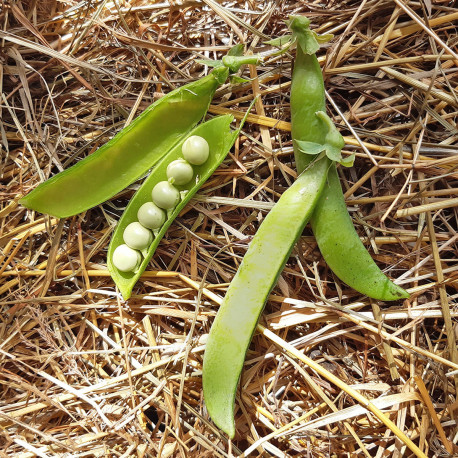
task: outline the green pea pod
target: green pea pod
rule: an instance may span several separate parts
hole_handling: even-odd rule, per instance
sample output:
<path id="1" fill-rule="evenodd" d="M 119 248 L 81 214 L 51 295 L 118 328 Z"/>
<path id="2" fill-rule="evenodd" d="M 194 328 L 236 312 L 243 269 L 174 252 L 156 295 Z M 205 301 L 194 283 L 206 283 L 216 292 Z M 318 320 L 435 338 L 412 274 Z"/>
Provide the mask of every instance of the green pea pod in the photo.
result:
<path id="1" fill-rule="evenodd" d="M 181 87 L 171 92 L 151 105 L 129 125 L 96 151 L 70 168 L 56 175 L 40 185 L 24 197 L 19 202 L 26 207 L 58 217 L 67 217 L 80 213 L 105 201 L 146 173 L 162 156 L 188 133 L 204 116 L 218 86 L 228 78 L 228 68 L 220 67 L 204 78 Z"/>
<path id="2" fill-rule="evenodd" d="M 162 238 L 170 225 L 187 203 L 202 185 L 212 174 L 225 158 L 237 137 L 239 130 L 232 132 L 229 126 L 233 120 L 232 115 L 224 115 L 213 119 L 198 126 L 193 130 L 165 155 L 153 169 L 151 173 L 130 201 L 121 218 L 112 237 L 108 251 L 107 260 L 108 267 L 112 277 L 125 299 L 130 297 L 135 284 L 147 266 Z M 134 272 L 121 272 L 114 265 L 112 260 L 114 251 L 117 247 L 123 244 L 123 234 L 126 227 L 131 223 L 137 220 L 137 212 L 142 205 L 152 200 L 151 192 L 156 184 L 167 179 L 166 171 L 167 167 L 172 161 L 182 158 L 182 145 L 186 139 L 193 135 L 203 137 L 209 144 L 210 155 L 204 164 L 193 167 L 194 173 L 193 178 L 188 184 L 176 187 L 181 193 L 183 197 L 175 208 L 167 213 L 167 219 L 155 236 L 139 266 Z"/>
<path id="3" fill-rule="evenodd" d="M 408 293 L 402 288 L 396 285 L 385 275 L 381 271 L 368 252 L 356 233 L 350 216 L 347 210 L 336 168 L 333 164 L 328 174 L 328 183 L 325 187 L 312 217 L 311 225 L 323 258 L 335 274 L 343 281 L 359 292 L 375 299 L 387 301 L 397 300 L 409 297 Z"/>
<path id="4" fill-rule="evenodd" d="M 312 228 L 320 250 L 326 262 L 334 273 L 344 282 L 359 292 L 375 299 L 389 301 L 409 297 L 408 293 L 396 285 L 383 274 L 364 247 L 353 225 L 345 204 L 343 194 L 334 163 L 333 162 L 329 175 L 329 184 L 324 190 L 311 219 Z M 325 112 L 325 93 L 321 69 L 315 54 L 309 54 L 305 48 L 310 48 L 309 42 L 314 38 L 308 27 L 308 20 L 302 17 L 293 17 L 288 24 L 298 37 L 298 43 L 291 88 L 291 111 L 292 133 L 296 166 L 299 173 L 307 167 L 311 159 L 310 155 L 301 150 L 300 143 L 322 145 L 324 150 L 329 146 L 330 128 L 328 123 L 324 122 L 321 113 Z M 301 33 L 305 40 L 306 45 L 301 46 Z"/>
<path id="5" fill-rule="evenodd" d="M 330 162 L 327 158 L 322 158 L 310 165 L 281 197 L 265 218 L 251 242 L 240 266 L 230 285 L 210 331 L 204 356 L 202 377 L 205 403 L 210 416 L 215 424 L 232 438 L 235 434 L 234 415 L 234 406 L 236 390 L 249 344 L 268 296 L 285 265 L 296 242 L 307 223 L 326 181 L 326 175 Z"/>

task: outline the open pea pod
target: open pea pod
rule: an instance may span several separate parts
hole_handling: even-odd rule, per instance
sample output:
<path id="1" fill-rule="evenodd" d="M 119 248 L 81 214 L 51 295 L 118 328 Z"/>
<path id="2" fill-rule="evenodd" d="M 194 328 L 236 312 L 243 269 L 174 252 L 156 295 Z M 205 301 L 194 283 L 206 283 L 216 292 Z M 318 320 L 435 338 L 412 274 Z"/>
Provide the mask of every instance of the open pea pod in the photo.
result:
<path id="1" fill-rule="evenodd" d="M 134 286 L 147 266 L 156 249 L 171 223 L 203 184 L 212 174 L 225 158 L 239 133 L 240 128 L 235 132 L 231 130 L 230 125 L 233 120 L 232 115 L 224 115 L 213 119 L 198 126 L 194 129 L 164 156 L 157 164 L 131 200 L 119 222 L 112 237 L 107 256 L 107 264 L 112 277 L 125 299 L 130 297 Z M 188 184 L 176 187 L 181 194 L 182 198 L 173 210 L 169 210 L 165 221 L 155 235 L 151 244 L 145 251 L 140 264 L 133 272 L 123 272 L 116 268 L 113 261 L 113 255 L 116 248 L 124 244 L 123 234 L 127 226 L 133 222 L 137 221 L 137 213 L 142 205 L 152 200 L 152 190 L 157 183 L 167 180 L 167 168 L 170 163 L 183 157 L 182 152 L 182 145 L 190 136 L 199 136 L 206 140 L 209 146 L 209 156 L 204 164 L 193 166 L 193 178 Z"/>
<path id="2" fill-rule="evenodd" d="M 19 201 L 25 207 L 58 217 L 67 217 L 80 213 L 109 199 L 143 175 L 169 150 L 187 134 L 205 115 L 217 87 L 227 79 L 229 69 L 220 67 L 205 77 L 174 90 L 151 105 L 129 125 L 96 151 L 73 166 L 42 183 Z"/>

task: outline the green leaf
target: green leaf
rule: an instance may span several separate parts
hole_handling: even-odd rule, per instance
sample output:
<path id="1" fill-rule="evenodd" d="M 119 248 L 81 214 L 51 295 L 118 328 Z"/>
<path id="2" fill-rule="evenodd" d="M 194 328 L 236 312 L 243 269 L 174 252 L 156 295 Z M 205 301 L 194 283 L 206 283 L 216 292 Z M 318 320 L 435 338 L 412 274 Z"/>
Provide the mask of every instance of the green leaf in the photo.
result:
<path id="1" fill-rule="evenodd" d="M 343 156 L 339 163 L 346 167 L 352 167 L 354 163 L 355 157 L 355 153 L 351 154 L 351 155 L 344 157 Z"/>
<path id="2" fill-rule="evenodd" d="M 316 38 L 314 33 L 310 29 L 310 20 L 304 16 L 292 16 L 286 23 L 292 32 L 293 40 L 298 44 L 302 51 L 306 54 L 314 54 L 319 48 L 319 44 Z"/>
<path id="3" fill-rule="evenodd" d="M 282 47 L 286 45 L 291 41 L 292 37 L 291 35 L 286 35 L 273 39 L 263 42 L 268 45 L 270 45 L 276 47 Z"/>
<path id="4" fill-rule="evenodd" d="M 335 146 L 328 144 L 326 144 L 326 154 L 329 159 L 336 162 L 340 162 L 342 160 L 341 149 L 335 147 Z"/>
<path id="5" fill-rule="evenodd" d="M 215 68 L 223 66 L 223 65 L 222 61 L 218 60 L 204 59 L 196 59 L 196 62 L 202 65 L 204 65 L 210 67 Z"/>
<path id="6" fill-rule="evenodd" d="M 301 153 L 312 155 L 316 155 L 326 150 L 327 146 L 328 145 L 323 145 L 318 143 L 306 141 L 298 140 L 294 140 L 295 144 L 297 145 Z"/>
<path id="7" fill-rule="evenodd" d="M 237 76 L 238 75 L 230 75 L 230 82 L 233 84 L 239 84 L 249 82 L 252 80 L 250 79 L 249 79 Z"/>
<path id="8" fill-rule="evenodd" d="M 345 142 L 342 136 L 338 130 L 335 126 L 333 122 L 326 113 L 322 111 L 317 111 L 316 115 L 325 125 L 324 127 L 327 131 L 325 138 L 325 143 L 326 143 L 340 150 L 345 146 Z"/>
<path id="9" fill-rule="evenodd" d="M 242 56 L 244 51 L 244 47 L 243 43 L 239 43 L 231 48 L 228 52 L 227 55 L 230 56 Z"/>
<path id="10" fill-rule="evenodd" d="M 319 111 L 315 114 L 321 121 L 323 130 L 325 135 L 323 144 L 308 141 L 298 140 L 294 140 L 294 143 L 301 153 L 319 157 L 322 155 L 326 155 L 330 160 L 341 163 L 344 167 L 351 167 L 354 162 L 354 154 L 344 158 L 341 153 L 342 148 L 345 146 L 345 142 L 342 136 L 326 113 Z"/>
<path id="11" fill-rule="evenodd" d="M 309 55 L 314 54 L 318 51 L 320 46 L 318 42 L 315 38 L 310 30 L 307 31 L 296 36 L 297 42 L 301 49 L 304 53 Z"/>
<path id="12" fill-rule="evenodd" d="M 279 56 L 286 53 L 296 42 L 295 39 L 291 38 L 286 44 L 286 45 L 281 48 L 277 51 L 270 54 L 272 56 Z"/>
<path id="13" fill-rule="evenodd" d="M 345 142 L 342 136 L 338 130 L 335 126 L 333 122 L 326 113 L 322 111 L 318 111 L 315 115 L 319 118 L 323 125 L 323 130 L 326 131 L 324 144 L 326 147 L 326 154 L 329 159 L 338 162 L 342 163 L 343 159 L 341 153 L 342 148 L 345 146 Z M 345 159 L 346 164 L 342 165 L 350 164 L 351 163 Z"/>
<path id="14" fill-rule="evenodd" d="M 319 44 L 324 44 L 330 41 L 335 36 L 332 34 L 325 34 L 321 35 L 316 33 L 317 32 L 312 31 L 312 33 L 314 36 L 314 37 Z"/>
<path id="15" fill-rule="evenodd" d="M 290 16 L 290 18 L 286 21 L 285 21 L 290 30 L 294 33 L 299 34 L 308 31 L 310 28 L 310 21 L 307 17 L 303 16 Z"/>
<path id="16" fill-rule="evenodd" d="M 304 16 L 293 16 L 285 22 L 288 26 L 292 33 L 292 41 L 298 44 L 303 52 L 310 55 L 316 53 L 319 49 L 321 44 L 325 43 L 331 40 L 333 36 L 332 34 L 326 34 L 320 35 L 310 29 L 310 20 Z"/>

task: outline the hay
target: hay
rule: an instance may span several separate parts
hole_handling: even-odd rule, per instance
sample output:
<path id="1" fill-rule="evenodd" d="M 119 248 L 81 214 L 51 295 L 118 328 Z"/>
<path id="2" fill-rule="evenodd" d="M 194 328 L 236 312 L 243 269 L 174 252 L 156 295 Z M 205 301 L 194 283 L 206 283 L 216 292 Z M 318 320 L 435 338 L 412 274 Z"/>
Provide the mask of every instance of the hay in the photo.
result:
<path id="1" fill-rule="evenodd" d="M 0 334 L 0 456 L 31 457 L 69 456 L 170 457 L 225 456 L 451 456 L 458 451 L 457 417 L 458 355 L 456 347 L 457 295 L 458 96 L 457 13 L 450 2 L 363 1 L 359 2 L 217 2 L 213 0 L 152 3 L 142 1 L 63 2 L 4 2 L 0 8 L 2 59 L 1 73 Z M 232 153 L 173 224 L 127 304 L 120 300 L 106 268 L 106 253 L 112 229 L 139 183 L 135 183 L 106 203 L 77 216 L 60 221 L 22 208 L 16 201 L 48 177 L 86 157 L 163 94 L 208 72 L 196 58 L 220 58 L 229 47 L 243 41 L 249 52 L 268 52 L 265 39 L 286 34 L 284 20 L 291 14 L 307 14 L 320 33 L 335 33 L 335 39 L 319 53 L 328 94 L 329 111 L 347 141 L 346 154 L 356 152 L 355 168 L 340 171 L 348 205 L 358 231 L 380 267 L 411 292 L 411 300 L 393 304 L 372 302 L 338 281 L 323 262 L 309 228 L 304 233 L 270 297 L 247 356 L 236 404 L 237 437 L 231 443 L 210 423 L 202 398 L 201 371 L 206 338 L 220 301 L 262 219 L 295 176 L 290 130 L 289 95 L 292 59 L 289 55 L 267 58 L 264 67 L 246 68 L 243 75 L 253 81 L 219 89 L 208 114 L 230 113 L 241 120 L 254 96 L 261 95 Z"/>

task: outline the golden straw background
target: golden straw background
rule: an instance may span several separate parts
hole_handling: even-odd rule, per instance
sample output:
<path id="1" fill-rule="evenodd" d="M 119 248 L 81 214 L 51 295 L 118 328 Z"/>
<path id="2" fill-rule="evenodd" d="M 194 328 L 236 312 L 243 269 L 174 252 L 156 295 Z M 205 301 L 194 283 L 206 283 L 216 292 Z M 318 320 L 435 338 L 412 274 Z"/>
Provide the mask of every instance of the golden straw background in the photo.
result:
<path id="1" fill-rule="evenodd" d="M 6 0 L 0 4 L 0 111 L 0 457 L 8 457 L 378 457 L 445 457 L 458 455 L 458 354 L 457 350 L 458 246 L 458 111 L 458 11 L 452 1 L 363 0 L 310 2 L 277 0 L 248 1 L 184 0 L 149 2 L 143 0 L 45 1 Z M 269 53 L 268 40 L 288 33 L 284 20 L 293 14 L 307 15 L 318 32 L 334 34 L 334 39 L 318 52 L 328 96 L 328 112 L 346 139 L 344 154 L 356 153 L 355 167 L 339 171 L 350 212 L 359 234 L 381 269 L 412 293 L 409 301 L 390 303 L 371 301 L 340 282 L 324 263 L 309 228 L 304 232 L 270 297 L 249 349 L 236 401 L 236 438 L 231 442 L 210 422 L 202 396 L 201 371 L 206 339 L 221 300 L 263 218 L 296 176 L 291 142 L 289 94 L 294 53 L 266 58 L 263 67 L 245 67 L 241 75 L 249 81 L 219 88 L 207 117 L 230 112 L 240 121 L 254 98 L 259 97 L 230 155 L 172 225 L 129 301 L 122 302 L 106 269 L 106 254 L 112 230 L 140 182 L 135 183 L 107 202 L 80 215 L 60 220 L 22 208 L 16 201 L 43 181 L 92 153 L 162 95 L 209 72 L 196 59 L 220 59 L 233 44 L 244 43 L 246 53 Z"/>

